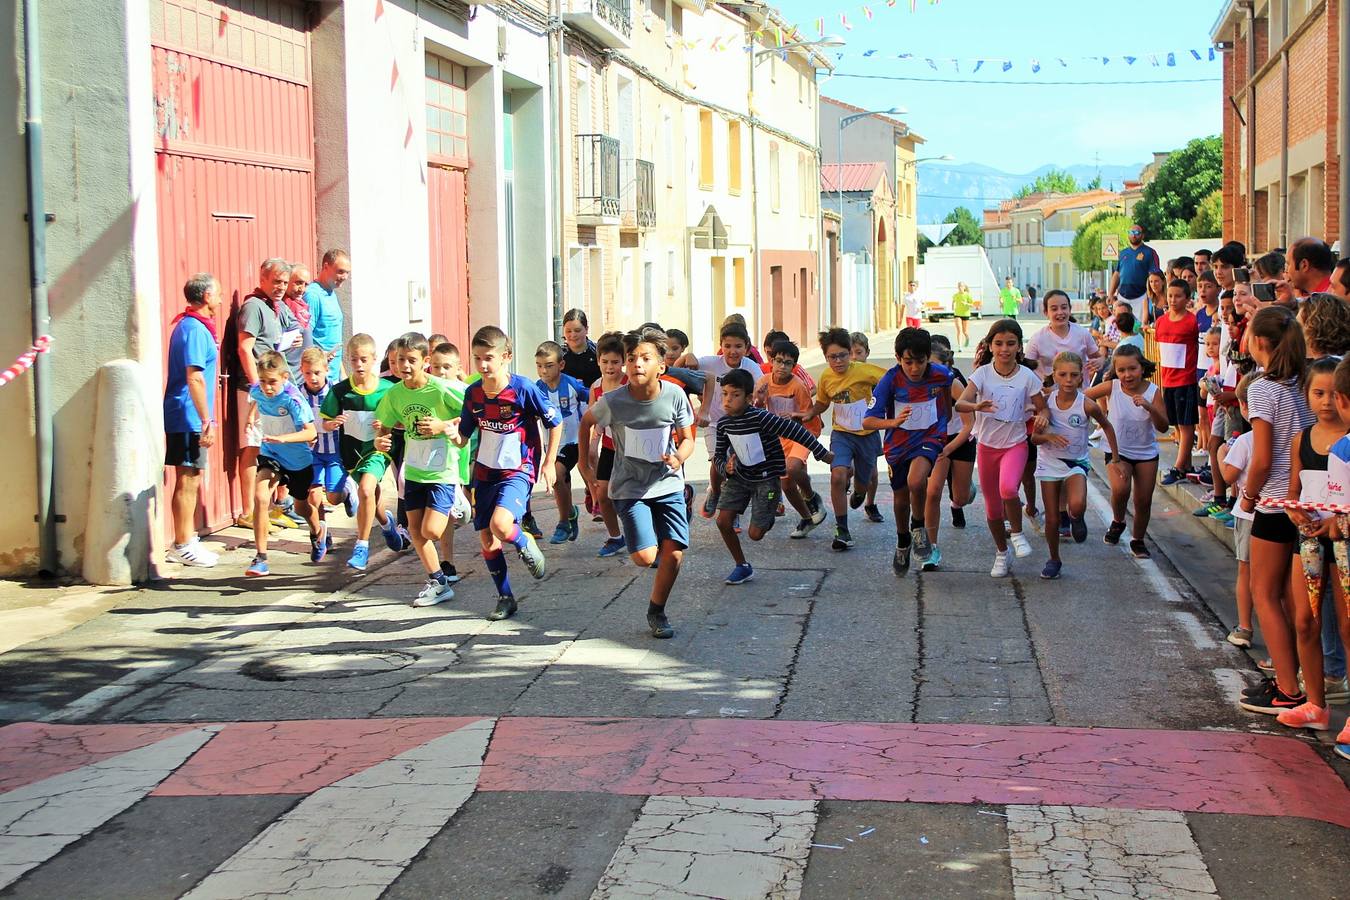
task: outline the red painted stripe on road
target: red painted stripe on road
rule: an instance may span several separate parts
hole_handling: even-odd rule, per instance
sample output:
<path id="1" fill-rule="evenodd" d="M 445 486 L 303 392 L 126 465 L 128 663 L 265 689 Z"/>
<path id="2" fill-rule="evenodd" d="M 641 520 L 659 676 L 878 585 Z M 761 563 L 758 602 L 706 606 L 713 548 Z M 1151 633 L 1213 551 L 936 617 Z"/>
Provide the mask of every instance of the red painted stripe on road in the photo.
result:
<path id="1" fill-rule="evenodd" d="M 153 796 L 207 796 L 273 794 L 308 794 L 483 718 L 464 717 L 460 718 L 396 718 L 357 720 L 313 720 L 235 723 L 227 725 L 218 735 L 153 791 Z"/>
<path id="2" fill-rule="evenodd" d="M 1009 726 L 792 722 L 788 721 L 510 718 L 499 721 L 479 782 L 480 791 L 581 791 L 641 795 L 719 796 L 770 799 L 822 799 L 965 803 L 1073 805 L 1309 818 L 1350 827 L 1350 789 L 1309 746 L 1293 738 L 1233 733 Z"/>
<path id="3" fill-rule="evenodd" d="M 17 723 L 0 728 L 0 792 L 5 792 L 133 750 L 139 749 L 160 740 L 199 727 L 194 725 L 115 725 L 101 726 L 34 723 Z"/>

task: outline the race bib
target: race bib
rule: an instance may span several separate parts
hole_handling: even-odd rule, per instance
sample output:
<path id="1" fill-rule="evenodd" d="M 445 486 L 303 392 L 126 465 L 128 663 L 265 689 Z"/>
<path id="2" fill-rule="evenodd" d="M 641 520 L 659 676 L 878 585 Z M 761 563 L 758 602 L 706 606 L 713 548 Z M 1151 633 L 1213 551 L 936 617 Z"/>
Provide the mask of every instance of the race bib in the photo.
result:
<path id="1" fill-rule="evenodd" d="M 511 470 L 519 468 L 522 462 L 522 451 L 520 434 L 514 431 L 506 433 L 480 430 L 480 441 L 476 461 L 489 468 L 504 470 Z"/>
<path id="2" fill-rule="evenodd" d="M 575 415 L 565 415 L 562 425 L 563 432 L 561 444 L 564 446 L 577 443 L 579 432 L 579 417 Z"/>
<path id="3" fill-rule="evenodd" d="M 373 441 L 375 437 L 374 425 L 375 415 L 373 411 L 348 411 L 342 429 L 345 435 L 360 441 Z"/>
<path id="4" fill-rule="evenodd" d="M 284 331 L 279 339 L 276 349 L 280 352 L 284 352 L 291 349 L 302 335 L 302 331 L 298 329 Z"/>
<path id="5" fill-rule="evenodd" d="M 1333 452 L 1328 455 L 1328 463 L 1326 493 L 1329 502 L 1345 505 L 1350 503 L 1350 463 L 1340 458 Z"/>
<path id="6" fill-rule="evenodd" d="M 1025 395 L 1013 385 L 999 385 L 994 387 L 991 398 L 996 406 L 991 415 L 998 421 L 1010 423 L 1026 422 Z"/>
<path id="7" fill-rule="evenodd" d="M 661 462 L 669 450 L 671 430 L 669 426 L 653 428 L 637 428 L 624 426 L 624 451 L 627 456 L 649 462 Z"/>
<path id="8" fill-rule="evenodd" d="M 862 431 L 862 421 L 868 407 L 867 401 L 861 400 L 850 403 L 835 403 L 832 415 L 833 427 L 848 431 Z"/>
<path id="9" fill-rule="evenodd" d="M 786 396 L 772 396 L 768 398 L 768 411 L 776 415 L 783 417 L 789 417 L 792 413 L 796 412 L 796 403 L 794 398 Z"/>
<path id="10" fill-rule="evenodd" d="M 443 435 L 426 438 L 414 438 L 410 434 L 405 444 L 405 462 L 408 466 L 425 471 L 438 472 L 446 468 L 448 457 L 448 439 Z"/>
<path id="11" fill-rule="evenodd" d="M 904 403 L 898 405 L 897 412 L 901 409 L 907 408 L 911 410 L 908 418 L 900 426 L 903 430 L 914 431 L 922 431 L 933 427 L 937 422 L 937 398 L 931 398 L 926 401 L 914 403 Z"/>
<path id="12" fill-rule="evenodd" d="M 1150 421 L 1130 419 L 1121 423 L 1118 430 L 1118 439 L 1123 455 L 1126 449 L 1150 447 L 1155 441 L 1155 431 Z"/>
<path id="13" fill-rule="evenodd" d="M 1186 368 L 1187 346 L 1183 344 L 1171 343 L 1159 343 L 1160 365 L 1165 368 L 1176 369 Z"/>
<path id="14" fill-rule="evenodd" d="M 1330 502 L 1328 493 L 1329 471 L 1305 470 L 1300 473 L 1300 501 L 1310 503 L 1323 503 Z"/>
<path id="15" fill-rule="evenodd" d="M 282 436 L 291 434 L 297 431 L 291 415 L 269 415 L 260 413 L 259 417 L 263 434 L 267 436 Z"/>
<path id="16" fill-rule="evenodd" d="M 743 435 L 739 434 L 728 435 L 738 461 L 747 466 L 754 466 L 762 463 L 766 460 L 764 450 L 760 435 L 751 433 Z"/>

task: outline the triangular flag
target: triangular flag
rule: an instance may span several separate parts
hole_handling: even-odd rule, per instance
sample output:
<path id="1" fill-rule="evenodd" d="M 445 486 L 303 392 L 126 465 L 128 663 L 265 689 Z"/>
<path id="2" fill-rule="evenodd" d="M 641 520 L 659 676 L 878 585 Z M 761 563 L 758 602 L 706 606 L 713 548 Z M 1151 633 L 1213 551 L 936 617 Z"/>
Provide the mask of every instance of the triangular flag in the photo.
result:
<path id="1" fill-rule="evenodd" d="M 902 53 L 897 55 L 897 58 L 904 60 L 912 59 L 914 55 L 913 53 Z"/>
<path id="2" fill-rule="evenodd" d="M 1128 65 L 1133 65 L 1137 61 L 1137 57 L 1129 56 L 1125 56 L 1124 58 Z"/>
<path id="3" fill-rule="evenodd" d="M 840 12 L 839 17 L 841 25 L 847 30 L 852 30 L 852 26 L 849 23 L 844 12 Z"/>
<path id="4" fill-rule="evenodd" d="M 1189 51 L 1193 57 L 1196 61 L 1200 61 L 1202 57 L 1199 51 L 1192 49 Z"/>
<path id="5" fill-rule="evenodd" d="M 1208 61 L 1213 62 L 1215 59 L 1215 50 L 1212 46 L 1208 50 Z"/>
<path id="6" fill-rule="evenodd" d="M 877 52 L 875 49 L 869 49 L 863 53 L 863 57 L 869 57 L 873 55 Z"/>
<path id="7" fill-rule="evenodd" d="M 383 0 L 375 0 L 374 21 L 378 21 L 383 14 L 384 10 Z"/>
<path id="8" fill-rule="evenodd" d="M 914 13 L 916 9 L 916 0 L 910 0 L 910 9 L 911 13 Z"/>
<path id="9" fill-rule="evenodd" d="M 1039 60 L 1032 58 L 1031 61 L 1031 68 L 1034 74 L 1040 72 L 1041 66 Z"/>
<path id="10" fill-rule="evenodd" d="M 865 5 L 860 8 L 865 18 L 870 22 L 873 18 L 873 13 L 870 7 Z"/>
<path id="11" fill-rule="evenodd" d="M 974 66 L 973 73 L 978 73 L 986 61 L 983 59 L 977 59 Z"/>
<path id="12" fill-rule="evenodd" d="M 786 49 L 779 49 L 777 52 L 781 61 L 787 62 L 789 54 Z"/>
<path id="13" fill-rule="evenodd" d="M 775 24 L 775 34 L 776 42 L 777 46 L 781 47 L 784 43 L 781 27 Z"/>
<path id="14" fill-rule="evenodd" d="M 397 63 L 397 59 L 393 61 L 390 85 L 390 91 L 393 91 L 399 80 L 399 71 Z"/>
<path id="15" fill-rule="evenodd" d="M 1168 52 L 1166 58 L 1166 62 L 1167 66 L 1172 67 L 1176 67 L 1176 60 L 1174 52 Z"/>
<path id="16" fill-rule="evenodd" d="M 1151 65 L 1155 67 L 1159 67 L 1159 60 L 1157 54 L 1148 54 L 1148 59 Z"/>
<path id="17" fill-rule="evenodd" d="M 934 59 L 926 58 L 926 62 L 934 71 L 938 71 L 938 67 Z"/>
<path id="18" fill-rule="evenodd" d="M 886 0 L 886 5 L 889 7 L 894 7 L 896 4 L 896 0 Z"/>
<path id="19" fill-rule="evenodd" d="M 1060 63 L 1061 67 L 1068 67 L 1068 63 L 1066 62 L 1064 58 L 1057 58 L 1057 61 Z"/>
<path id="20" fill-rule="evenodd" d="M 1105 65 L 1109 64 L 1110 60 L 1110 58 L 1105 56 L 1101 58 L 1103 65 Z"/>
<path id="21" fill-rule="evenodd" d="M 409 119 L 407 125 L 404 144 L 405 149 L 409 146 L 414 136 L 414 127 L 411 119 Z"/>
<path id="22" fill-rule="evenodd" d="M 823 18 L 816 18 L 816 28 L 819 34 L 823 37 L 824 33 Z"/>
<path id="23" fill-rule="evenodd" d="M 1005 59 L 1002 63 L 1002 71 L 1006 72 L 1012 69 L 1013 65 L 1011 61 Z"/>

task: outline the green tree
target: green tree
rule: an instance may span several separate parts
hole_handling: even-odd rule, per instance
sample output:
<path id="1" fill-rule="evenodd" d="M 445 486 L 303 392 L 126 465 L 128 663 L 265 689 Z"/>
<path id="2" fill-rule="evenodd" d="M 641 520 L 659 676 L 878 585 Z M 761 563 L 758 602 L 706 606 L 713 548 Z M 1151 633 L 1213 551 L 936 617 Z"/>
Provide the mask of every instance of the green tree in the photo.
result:
<path id="1" fill-rule="evenodd" d="M 1194 217 L 1190 220 L 1188 236 L 1192 238 L 1218 238 L 1222 235 L 1223 215 L 1222 190 L 1216 190 L 1201 201 Z"/>
<path id="2" fill-rule="evenodd" d="M 951 246 L 983 245 L 983 231 L 980 223 L 971 210 L 964 206 L 958 206 L 944 218 L 944 223 L 957 225 L 943 243 Z"/>
<path id="3" fill-rule="evenodd" d="M 1034 193 L 1048 193 L 1053 192 L 1071 194 L 1079 192 L 1081 188 L 1073 175 L 1064 170 L 1053 168 L 1047 172 L 1039 176 L 1030 185 L 1025 185 L 1014 194 L 1015 198 L 1020 199 Z"/>
<path id="4" fill-rule="evenodd" d="M 1190 234 L 1190 223 L 1203 201 L 1222 186 L 1222 140 L 1218 135 L 1192 140 L 1183 148 L 1172 153 L 1161 166 L 1153 180 L 1145 187 L 1142 199 L 1134 210 L 1135 220 L 1144 228 L 1146 237 L 1157 239 L 1184 239 Z"/>
<path id="5" fill-rule="evenodd" d="M 1074 265 L 1081 272 L 1101 271 L 1109 267 L 1110 261 L 1103 261 L 1101 255 L 1102 235 L 1115 235 L 1120 246 L 1126 246 L 1126 236 L 1132 221 L 1127 217 L 1115 212 L 1103 211 L 1082 221 L 1076 231 L 1071 247 L 1071 254 Z"/>

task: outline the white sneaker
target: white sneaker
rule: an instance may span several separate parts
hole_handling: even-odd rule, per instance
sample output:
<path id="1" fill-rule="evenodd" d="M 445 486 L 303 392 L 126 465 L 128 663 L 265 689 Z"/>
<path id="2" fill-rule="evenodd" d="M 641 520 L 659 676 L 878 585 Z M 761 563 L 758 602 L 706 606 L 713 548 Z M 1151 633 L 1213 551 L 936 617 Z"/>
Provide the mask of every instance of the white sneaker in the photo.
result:
<path id="1" fill-rule="evenodd" d="M 203 567 L 214 567 L 218 561 L 218 556 L 205 548 L 196 539 L 186 544 L 171 547 L 166 555 L 169 561 L 176 562 L 186 566 Z"/>
<path id="2" fill-rule="evenodd" d="M 1028 556 L 1033 552 L 1030 544 L 1022 532 L 1014 532 L 1009 534 L 1009 541 L 1016 558 L 1023 558 Z"/>
<path id="3" fill-rule="evenodd" d="M 455 493 L 455 499 L 450 512 L 449 518 L 453 528 L 458 529 L 472 520 L 473 510 L 462 487 L 457 487 Z"/>
<path id="4" fill-rule="evenodd" d="M 999 578 L 1008 576 L 1010 572 L 1007 552 L 996 552 L 994 559 L 993 565 L 990 571 L 991 577 Z"/>
<path id="5" fill-rule="evenodd" d="M 410 604 L 414 607 L 428 607 L 454 599 L 454 591 L 448 583 L 443 583 L 433 578 L 429 578 L 423 588 Z"/>

